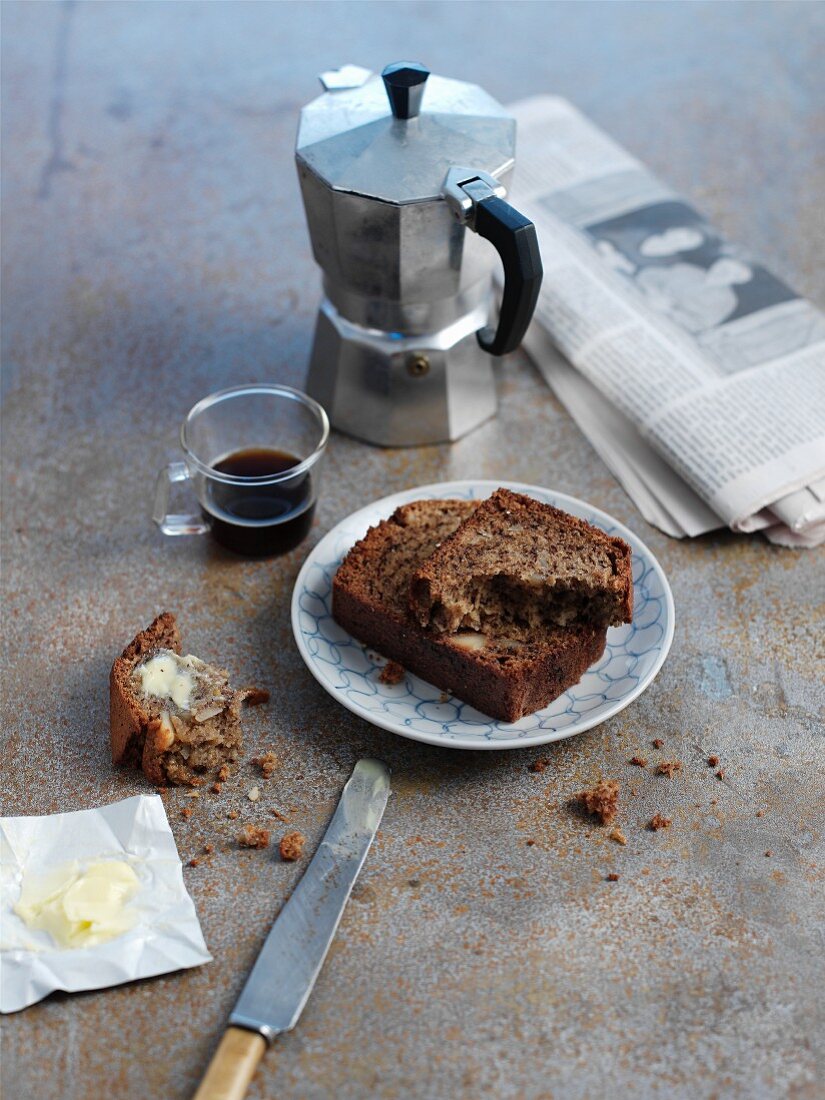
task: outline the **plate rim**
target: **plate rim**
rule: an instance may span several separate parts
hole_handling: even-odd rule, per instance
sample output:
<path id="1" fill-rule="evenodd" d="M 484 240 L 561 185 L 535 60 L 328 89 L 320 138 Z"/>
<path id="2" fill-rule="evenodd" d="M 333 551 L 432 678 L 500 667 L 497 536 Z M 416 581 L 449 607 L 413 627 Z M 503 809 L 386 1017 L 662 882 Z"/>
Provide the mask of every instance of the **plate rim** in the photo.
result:
<path id="1" fill-rule="evenodd" d="M 308 553 L 298 573 L 292 590 L 290 616 L 294 641 L 304 664 L 321 687 L 340 705 L 370 724 L 404 738 L 448 749 L 484 751 L 501 751 L 541 746 L 574 737 L 599 725 L 618 714 L 643 694 L 658 675 L 669 653 L 675 633 L 675 605 L 669 581 L 663 568 L 644 540 L 607 512 L 579 498 L 539 485 L 504 480 L 473 478 L 431 483 L 400 490 L 370 502 L 348 514 L 326 532 Z M 660 578 L 667 612 L 667 626 L 660 651 L 650 670 L 628 694 L 613 702 L 606 710 L 562 730 L 551 729 L 525 737 L 508 740 L 490 740 L 464 735 L 449 740 L 436 734 L 399 726 L 383 715 L 368 713 L 345 697 L 337 695 L 317 671 L 305 645 L 299 621 L 300 611 L 299 600 L 305 586 L 304 582 L 319 550 L 345 524 L 357 519 L 362 513 L 390 509 L 386 518 L 412 494 L 444 491 L 447 500 L 450 492 L 468 488 L 478 490 L 505 488 L 515 492 L 536 492 L 550 494 L 557 500 L 583 507 L 600 521 L 606 521 L 622 537 L 628 536 L 643 549 Z M 497 723 L 506 727 L 517 723 Z"/>

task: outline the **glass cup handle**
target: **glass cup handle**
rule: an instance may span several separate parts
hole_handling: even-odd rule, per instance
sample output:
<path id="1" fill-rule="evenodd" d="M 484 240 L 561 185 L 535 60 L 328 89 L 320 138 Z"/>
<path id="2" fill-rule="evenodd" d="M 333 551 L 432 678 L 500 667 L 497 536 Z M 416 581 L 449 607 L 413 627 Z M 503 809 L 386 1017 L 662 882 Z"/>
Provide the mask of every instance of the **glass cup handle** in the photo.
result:
<path id="1" fill-rule="evenodd" d="M 204 534 L 210 530 L 210 525 L 201 514 L 177 514 L 168 512 L 171 487 L 173 483 L 184 482 L 190 479 L 189 470 L 184 462 L 172 462 L 161 470 L 157 478 L 152 518 L 164 534 L 171 536 Z"/>

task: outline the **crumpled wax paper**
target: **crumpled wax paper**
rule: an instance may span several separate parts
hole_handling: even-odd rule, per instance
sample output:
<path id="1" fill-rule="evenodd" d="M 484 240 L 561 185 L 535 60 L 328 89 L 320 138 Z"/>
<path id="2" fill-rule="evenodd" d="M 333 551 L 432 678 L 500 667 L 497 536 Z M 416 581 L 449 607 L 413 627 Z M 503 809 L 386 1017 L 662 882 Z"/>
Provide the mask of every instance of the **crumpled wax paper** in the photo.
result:
<path id="1" fill-rule="evenodd" d="M 184 886 L 181 863 L 160 796 L 135 796 L 102 808 L 49 815 L 0 818 L 0 1012 L 14 1012 L 38 1001 L 55 990 L 74 991 L 97 989 L 202 964 L 210 960 L 194 905 Z M 85 948 L 61 949 L 47 933 L 31 929 L 12 910 L 20 895 L 23 876 L 31 872 L 40 875 L 76 859 L 82 866 L 99 859 L 122 859 L 132 867 L 140 881 L 140 889 L 129 904 L 138 914 L 133 928 L 108 942 Z"/>

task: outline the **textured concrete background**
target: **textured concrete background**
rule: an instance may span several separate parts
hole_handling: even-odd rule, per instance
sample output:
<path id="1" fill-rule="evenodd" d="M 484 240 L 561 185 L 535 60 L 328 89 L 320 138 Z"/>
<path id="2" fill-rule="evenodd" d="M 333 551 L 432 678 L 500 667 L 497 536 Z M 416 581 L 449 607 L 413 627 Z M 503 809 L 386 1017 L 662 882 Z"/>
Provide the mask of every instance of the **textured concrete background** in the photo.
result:
<path id="1" fill-rule="evenodd" d="M 300 1026 L 270 1051 L 249 1095 L 263 1097 L 806 1097 L 825 1096 L 822 891 L 823 773 L 823 554 L 793 552 L 725 534 L 679 544 L 649 529 L 520 354 L 500 367 L 501 416 L 457 446 L 383 452 L 334 437 L 313 542 L 348 512 L 387 492 L 434 480 L 479 475 L 547 484 L 605 507 L 647 539 L 671 578 L 678 612 L 675 645 L 660 678 L 634 706 L 596 730 L 545 751 L 471 755 L 418 746 L 372 728 L 333 703 L 304 670 L 291 642 L 287 602 L 306 547 L 272 562 L 239 561 L 202 540 L 164 540 L 148 520 L 154 471 L 175 454 L 177 422 L 198 397 L 233 382 L 273 379 L 301 385 L 318 292 L 291 158 L 298 108 L 316 93 L 315 73 L 348 60 L 373 67 L 410 54 L 443 73 L 481 82 L 502 101 L 546 90 L 565 94 L 805 293 L 824 305 L 823 4 L 23 4 L 3 3 L 4 704 L 4 814 L 87 808 L 148 789 L 141 776 L 112 771 L 107 744 L 107 673 L 115 653 L 163 607 L 179 613 L 186 647 L 274 690 L 270 707 L 249 714 L 247 745 L 256 752 L 272 745 L 283 761 L 256 808 L 243 798 L 255 774 L 247 765 L 218 798 L 164 797 L 183 859 L 214 843 L 216 854 L 186 874 L 215 962 L 199 969 L 96 994 L 56 997 L 4 1021 L 3 1080 L 7 1100 L 85 1100 L 98 1096 L 187 1098 L 199 1077 L 270 922 L 303 869 L 234 845 L 238 825 L 280 807 L 315 847 L 353 761 L 374 753 L 393 766 L 394 790 L 382 830 Z M 625 849 L 569 811 L 568 797 L 602 774 L 623 782 Z M 632 754 L 683 760 L 684 774 L 672 781 L 626 765 Z M 642 827 L 655 810 L 674 818 L 671 829 L 653 835 Z M 720 783 L 703 760 L 719 754 L 727 775 Z M 527 766 L 545 755 L 552 764 L 540 775 Z"/>

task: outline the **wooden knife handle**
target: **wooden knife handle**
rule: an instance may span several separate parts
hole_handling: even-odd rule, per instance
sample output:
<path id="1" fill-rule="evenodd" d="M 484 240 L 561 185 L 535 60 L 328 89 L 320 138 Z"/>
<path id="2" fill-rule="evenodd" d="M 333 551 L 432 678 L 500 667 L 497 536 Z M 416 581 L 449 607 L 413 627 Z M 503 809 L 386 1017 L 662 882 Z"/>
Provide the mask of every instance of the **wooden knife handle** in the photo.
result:
<path id="1" fill-rule="evenodd" d="M 267 1045 L 263 1036 L 259 1033 L 230 1025 L 226 1030 L 195 1095 L 193 1100 L 243 1100 Z"/>

